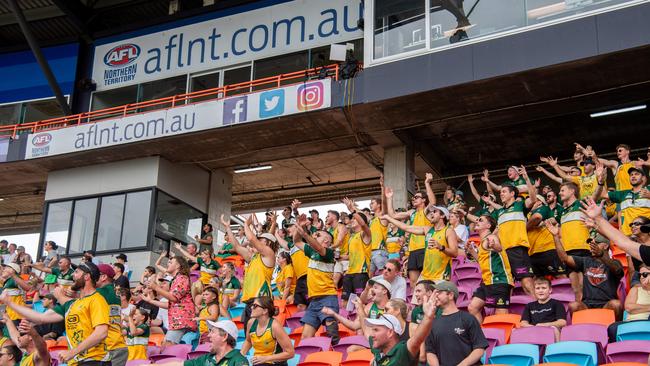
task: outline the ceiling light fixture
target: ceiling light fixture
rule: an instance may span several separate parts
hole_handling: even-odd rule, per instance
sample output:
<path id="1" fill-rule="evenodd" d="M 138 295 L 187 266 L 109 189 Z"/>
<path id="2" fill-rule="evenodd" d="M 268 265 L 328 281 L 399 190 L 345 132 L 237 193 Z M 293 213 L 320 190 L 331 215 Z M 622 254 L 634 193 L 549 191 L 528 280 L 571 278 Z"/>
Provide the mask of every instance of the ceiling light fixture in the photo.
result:
<path id="1" fill-rule="evenodd" d="M 272 165 L 260 165 L 256 166 L 252 166 L 243 168 L 236 168 L 233 172 L 237 174 L 241 173 L 245 173 L 258 171 L 272 169 Z"/>
<path id="2" fill-rule="evenodd" d="M 616 114 L 624 113 L 633 111 L 642 110 L 647 108 L 647 105 L 643 104 L 644 105 L 640 105 L 622 108 L 604 111 L 590 114 L 590 117 L 593 118 L 601 117 Z"/>

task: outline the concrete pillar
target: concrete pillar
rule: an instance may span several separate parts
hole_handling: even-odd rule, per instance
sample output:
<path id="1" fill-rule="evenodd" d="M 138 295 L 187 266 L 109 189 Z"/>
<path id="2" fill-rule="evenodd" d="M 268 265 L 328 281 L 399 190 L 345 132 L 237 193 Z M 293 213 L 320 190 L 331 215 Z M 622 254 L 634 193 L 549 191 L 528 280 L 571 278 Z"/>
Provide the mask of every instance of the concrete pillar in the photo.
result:
<path id="1" fill-rule="evenodd" d="M 232 196 L 232 175 L 226 171 L 220 170 L 210 172 L 210 183 L 208 201 L 208 223 L 212 224 L 215 231 L 214 241 L 216 245 L 214 250 L 218 250 L 224 242 L 223 240 L 225 231 L 220 222 L 220 216 L 223 214 L 228 221 L 231 214 Z"/>
<path id="2" fill-rule="evenodd" d="M 409 193 L 414 195 L 415 189 L 414 158 L 413 149 L 405 145 L 401 145 L 384 149 L 384 178 L 385 186 L 392 188 L 394 192 L 393 201 L 394 208 L 408 208 L 408 203 Z"/>

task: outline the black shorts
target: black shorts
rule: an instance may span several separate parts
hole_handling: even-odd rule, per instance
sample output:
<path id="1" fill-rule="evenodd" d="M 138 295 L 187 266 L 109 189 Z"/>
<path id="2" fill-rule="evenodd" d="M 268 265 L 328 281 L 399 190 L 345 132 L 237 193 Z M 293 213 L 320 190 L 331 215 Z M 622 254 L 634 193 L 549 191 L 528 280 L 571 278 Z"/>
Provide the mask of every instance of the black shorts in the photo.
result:
<path id="1" fill-rule="evenodd" d="M 303 274 L 303 276 L 297 279 L 294 295 L 294 304 L 299 305 L 308 305 L 308 295 L 307 280 L 307 276 Z"/>
<path id="2" fill-rule="evenodd" d="M 554 276 L 563 275 L 567 273 L 566 269 L 563 263 L 560 259 L 555 249 L 542 252 L 530 255 L 530 259 L 533 271 L 536 276 L 544 276 L 549 275 Z"/>
<path id="3" fill-rule="evenodd" d="M 409 254 L 408 260 L 408 264 L 407 268 L 409 271 L 412 270 L 422 271 L 423 267 L 424 260 L 425 254 L 425 249 L 418 249 L 420 250 L 411 251 Z"/>
<path id="4" fill-rule="evenodd" d="M 486 307 L 493 308 L 505 309 L 509 308 L 510 300 L 511 286 L 507 284 L 499 284 L 487 285 L 481 284 L 481 286 L 477 288 L 473 294 L 473 296 L 478 298 L 484 301 Z"/>
<path id="5" fill-rule="evenodd" d="M 348 300 L 351 293 L 356 293 L 358 296 L 364 290 L 369 279 L 368 273 L 360 273 L 358 274 L 347 274 L 343 276 L 342 289 L 341 299 Z"/>
<path id="6" fill-rule="evenodd" d="M 505 250 L 508 258 L 514 280 L 520 280 L 527 277 L 532 277 L 534 276 L 529 255 L 528 254 L 528 248 L 521 246 L 517 246 Z"/>
<path id="7" fill-rule="evenodd" d="M 566 252 L 568 256 L 585 257 L 591 257 L 591 251 L 586 249 L 574 249 Z M 567 268 L 567 273 L 577 272 L 579 272 L 571 268 Z"/>

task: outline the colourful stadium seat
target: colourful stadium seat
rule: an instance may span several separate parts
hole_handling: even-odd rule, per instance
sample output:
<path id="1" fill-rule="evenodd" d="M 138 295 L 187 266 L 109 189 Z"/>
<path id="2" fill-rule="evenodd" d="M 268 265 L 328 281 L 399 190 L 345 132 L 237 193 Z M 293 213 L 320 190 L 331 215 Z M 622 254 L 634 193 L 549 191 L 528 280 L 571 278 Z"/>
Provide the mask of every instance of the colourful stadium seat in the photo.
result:
<path id="1" fill-rule="evenodd" d="M 584 310 L 577 311 L 572 314 L 572 324 L 601 324 L 607 326 L 615 322 L 615 314 L 613 310 L 609 309 L 588 309 Z"/>
<path id="2" fill-rule="evenodd" d="M 650 340 L 650 321 L 632 321 L 619 324 L 617 331 L 617 341 L 634 340 Z"/>
<path id="3" fill-rule="evenodd" d="M 537 345 L 525 344 L 505 344 L 507 345 L 498 346 L 494 348 L 488 362 L 490 364 L 507 364 L 517 366 L 531 366 L 539 362 L 539 348 Z"/>
<path id="4" fill-rule="evenodd" d="M 331 348 L 331 338 L 327 337 L 312 337 L 301 340 L 300 345 L 295 347 L 295 352 L 302 355 L 300 361 L 305 360 L 306 355 L 316 352 L 329 351 Z"/>
<path id="5" fill-rule="evenodd" d="M 650 352 L 650 341 L 636 340 L 630 340 L 608 344 L 606 356 L 607 362 L 642 362 L 647 363 Z"/>
<path id="6" fill-rule="evenodd" d="M 489 358 L 494 347 L 506 344 L 505 337 L 505 330 L 497 328 L 482 328 L 483 333 L 487 340 L 489 345 L 484 354 L 485 359 L 489 359 Z"/>
<path id="7" fill-rule="evenodd" d="M 510 297 L 510 301 L 509 312 L 515 314 L 521 315 L 526 305 L 531 302 L 536 300 L 528 295 L 515 295 Z"/>
<path id="8" fill-rule="evenodd" d="M 607 327 L 599 324 L 573 324 L 562 328 L 560 336 L 560 341 L 584 341 L 596 343 L 597 347 L 599 362 L 605 362 L 605 355 L 604 351 L 608 343 Z"/>
<path id="9" fill-rule="evenodd" d="M 342 353 L 344 359 L 347 359 L 347 350 L 349 346 L 354 345 L 361 346 L 370 349 L 368 338 L 362 335 L 353 335 L 351 336 L 341 338 L 338 344 L 333 346 L 333 350 Z"/>
<path id="10" fill-rule="evenodd" d="M 547 346 L 543 359 L 545 363 L 552 362 L 564 362 L 574 364 L 580 366 L 596 366 L 598 357 L 595 343 L 582 341 L 568 341 L 566 342 L 558 342 Z"/>
<path id="11" fill-rule="evenodd" d="M 555 342 L 555 333 L 552 327 L 536 326 L 534 327 L 523 327 L 517 328 L 512 331 L 510 339 L 510 343 L 515 344 L 521 343 L 530 344 L 535 344 L 541 346 L 546 346 Z"/>
<path id="12" fill-rule="evenodd" d="M 616 362 L 614 363 L 609 363 L 601 365 L 599 366 L 647 366 L 647 363 L 629 362 Z"/>
<path id="13" fill-rule="evenodd" d="M 374 356 L 370 349 L 367 349 L 363 350 L 357 351 L 349 353 L 347 356 L 345 360 L 348 361 L 354 361 L 359 360 L 372 361 L 374 358 Z"/>
<path id="14" fill-rule="evenodd" d="M 307 356 L 304 363 L 303 362 L 298 365 L 307 366 L 321 366 L 325 365 L 330 366 L 339 366 L 342 360 L 342 354 L 338 352 L 332 351 L 328 351 L 324 352 L 319 352 L 313 353 Z"/>
<path id="15" fill-rule="evenodd" d="M 161 346 L 164 340 L 165 336 L 164 334 L 151 334 L 149 337 L 149 343 L 159 347 Z"/>
<path id="16" fill-rule="evenodd" d="M 482 328 L 494 328 L 503 329 L 505 332 L 505 338 L 507 344 L 510 338 L 511 331 L 516 327 L 518 327 L 522 316 L 515 314 L 496 314 L 489 316 L 485 317 L 483 321 Z"/>

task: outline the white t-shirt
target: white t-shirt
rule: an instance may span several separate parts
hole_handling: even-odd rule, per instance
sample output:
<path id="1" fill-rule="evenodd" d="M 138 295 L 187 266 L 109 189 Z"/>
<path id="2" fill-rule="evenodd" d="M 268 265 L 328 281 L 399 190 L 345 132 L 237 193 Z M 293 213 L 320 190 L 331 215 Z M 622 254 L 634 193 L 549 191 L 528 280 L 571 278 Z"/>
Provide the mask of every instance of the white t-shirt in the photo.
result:
<path id="1" fill-rule="evenodd" d="M 391 299 L 401 299 L 406 301 L 406 290 L 407 288 L 406 279 L 399 274 L 391 283 Z M 379 275 L 372 278 L 376 280 L 383 278 L 383 275 Z"/>

